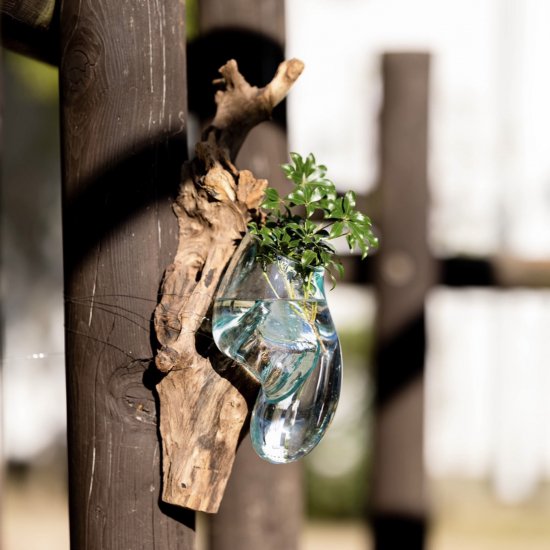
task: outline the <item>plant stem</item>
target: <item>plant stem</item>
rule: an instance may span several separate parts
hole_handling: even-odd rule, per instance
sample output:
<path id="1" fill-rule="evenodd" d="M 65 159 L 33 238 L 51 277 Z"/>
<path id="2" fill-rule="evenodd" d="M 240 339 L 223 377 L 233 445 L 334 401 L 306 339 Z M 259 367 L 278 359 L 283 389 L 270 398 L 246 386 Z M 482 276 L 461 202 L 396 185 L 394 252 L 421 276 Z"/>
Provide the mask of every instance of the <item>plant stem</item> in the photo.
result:
<path id="1" fill-rule="evenodd" d="M 325 239 L 329 240 L 335 240 L 333 239 L 344 237 L 350 234 L 350 231 L 345 232 L 340 235 L 331 237 L 330 236 Z"/>
<path id="2" fill-rule="evenodd" d="M 313 272 L 310 272 L 307 276 L 304 286 L 304 297 L 302 300 L 302 309 L 291 303 L 289 304 L 291 309 L 309 325 L 315 335 L 321 349 L 324 354 L 327 350 L 318 331 L 315 321 L 317 314 L 318 304 L 317 300 L 310 301 L 309 297 L 312 291 L 312 284 Z M 296 300 L 295 290 L 288 280 L 285 273 L 279 270 L 283 276 L 284 282 L 291 300 Z M 266 271 L 262 272 L 277 299 L 281 299 L 270 280 Z"/>
<path id="3" fill-rule="evenodd" d="M 269 277 L 266 271 L 262 270 L 263 275 L 265 278 L 269 286 L 277 299 L 281 299 L 273 285 L 269 278 Z"/>
<path id="4" fill-rule="evenodd" d="M 318 231 L 322 231 L 326 229 L 338 221 L 339 220 L 333 220 L 331 221 L 322 227 L 319 228 Z"/>

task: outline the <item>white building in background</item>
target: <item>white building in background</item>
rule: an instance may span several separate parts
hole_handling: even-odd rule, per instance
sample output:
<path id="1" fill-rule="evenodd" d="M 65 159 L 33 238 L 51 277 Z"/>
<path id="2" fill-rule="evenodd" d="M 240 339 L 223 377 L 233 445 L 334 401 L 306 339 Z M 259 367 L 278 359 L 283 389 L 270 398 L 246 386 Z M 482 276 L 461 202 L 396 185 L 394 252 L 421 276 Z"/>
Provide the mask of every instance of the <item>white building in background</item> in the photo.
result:
<path id="1" fill-rule="evenodd" d="M 550 479 L 550 402 L 548 395 L 550 388 L 550 341 L 547 336 L 550 325 L 550 292 L 521 290 L 493 291 L 478 289 L 454 291 L 440 289 L 431 294 L 428 304 L 429 347 L 427 364 L 426 437 L 426 462 L 429 472 L 436 477 L 462 477 L 491 480 L 498 496 L 508 502 L 516 502 L 528 497 L 535 491 L 540 481 Z"/>
<path id="2" fill-rule="evenodd" d="M 550 16 L 550 4 L 544 0 L 326 0 L 288 0 L 287 5 L 288 35 L 287 54 L 305 60 L 307 68 L 289 97 L 291 124 L 290 133 L 291 147 L 301 152 L 313 151 L 325 162 L 342 185 L 365 192 L 376 183 L 376 142 L 377 120 L 381 99 L 379 67 L 380 54 L 387 51 L 428 51 L 433 54 L 431 92 L 431 181 L 434 211 L 431 237 L 435 250 L 442 254 L 462 252 L 484 254 L 504 249 L 521 255 L 550 257 L 550 157 L 547 146 L 550 129 L 550 71 L 545 69 L 550 51 L 550 34 L 546 26 Z"/>
<path id="3" fill-rule="evenodd" d="M 312 150 L 328 167 L 334 180 L 365 193 L 376 184 L 376 130 L 381 98 L 379 67 L 380 54 L 387 51 L 427 51 L 432 52 L 430 182 L 433 202 L 430 239 L 436 254 L 481 254 L 508 253 L 531 258 L 550 258 L 550 71 L 547 67 L 550 56 L 550 3 L 542 0 L 288 0 L 287 4 L 288 28 L 288 55 L 304 59 L 307 68 L 290 96 L 291 148 L 304 153 Z M 460 476 L 492 479 L 497 492 L 504 500 L 517 501 L 532 493 L 539 480 L 550 477 L 550 407 L 546 397 L 550 392 L 548 333 L 550 329 L 550 300 L 548 292 L 441 291 L 436 291 L 428 303 L 430 345 L 427 368 L 426 464 L 432 476 Z"/>

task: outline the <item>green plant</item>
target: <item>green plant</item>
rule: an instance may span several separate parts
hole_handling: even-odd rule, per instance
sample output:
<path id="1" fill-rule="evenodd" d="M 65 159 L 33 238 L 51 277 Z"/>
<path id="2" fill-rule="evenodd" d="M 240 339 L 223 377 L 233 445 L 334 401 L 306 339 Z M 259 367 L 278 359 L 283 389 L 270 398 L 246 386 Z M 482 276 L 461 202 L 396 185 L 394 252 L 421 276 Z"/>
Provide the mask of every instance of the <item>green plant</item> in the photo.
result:
<path id="1" fill-rule="evenodd" d="M 291 163 L 281 166 L 285 176 L 295 185 L 290 193 L 282 198 L 274 188 L 267 188 L 262 206 L 266 216 L 264 223 L 249 222 L 249 231 L 258 241 L 258 259 L 264 263 L 275 263 L 278 256 L 285 256 L 295 261 L 306 279 L 316 267 L 324 267 L 335 282 L 335 275 L 343 276 L 343 266 L 335 255 L 335 250 L 330 241 L 344 236 L 351 251 L 358 248 L 363 259 L 369 251 L 377 246 L 378 242 L 372 231 L 371 220 L 355 208 L 356 204 L 355 192 L 349 191 L 338 197 L 335 184 L 326 177 L 327 167 L 317 163 L 312 153 L 304 159 L 298 153 L 290 153 Z"/>

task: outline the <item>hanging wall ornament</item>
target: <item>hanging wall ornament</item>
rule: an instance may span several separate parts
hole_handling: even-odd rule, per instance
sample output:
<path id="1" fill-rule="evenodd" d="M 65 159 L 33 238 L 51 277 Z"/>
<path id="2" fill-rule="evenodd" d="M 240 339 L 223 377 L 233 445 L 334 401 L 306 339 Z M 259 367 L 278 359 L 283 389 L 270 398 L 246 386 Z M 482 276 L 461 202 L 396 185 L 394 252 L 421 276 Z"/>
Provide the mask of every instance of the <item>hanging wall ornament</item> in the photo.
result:
<path id="1" fill-rule="evenodd" d="M 355 209 L 355 197 L 352 191 L 339 198 L 335 186 L 326 176 L 326 167 L 317 164 L 312 154 L 304 158 L 293 152 L 290 163 L 283 166 L 285 174 L 295 188 L 283 198 L 273 189 L 267 189 L 263 207 L 266 215 L 260 220 L 248 223 L 249 231 L 233 258 L 217 292 L 213 313 L 213 337 L 220 350 L 247 370 L 260 383 L 260 391 L 253 409 L 250 430 L 253 446 L 260 457 L 275 463 L 291 462 L 310 452 L 321 439 L 335 412 L 341 387 L 342 363 L 339 341 L 326 301 L 324 283 L 327 272 L 333 278 L 344 271 L 330 242 L 342 238 L 346 239 L 350 249 L 358 248 L 364 258 L 377 241 L 372 232 L 370 219 Z"/>
<path id="2" fill-rule="evenodd" d="M 267 181 L 255 178 L 249 170 L 238 170 L 233 163 L 248 132 L 259 123 L 270 118 L 273 108 L 282 101 L 303 70 L 303 63 L 295 58 L 281 63 L 271 82 L 261 89 L 250 85 L 238 71 L 237 63 L 231 60 L 220 69 L 221 77 L 216 98 L 217 110 L 214 119 L 204 131 L 196 148 L 196 156 L 183 166 L 180 189 L 173 207 L 178 221 L 179 242 L 173 263 L 167 267 L 154 317 L 155 330 L 159 346 L 155 361 L 161 379 L 156 385 L 159 401 L 159 429 L 162 441 L 163 501 L 199 511 L 214 512 L 218 510 L 232 467 L 239 442 L 246 430 L 245 424 L 257 395 L 257 383 L 216 349 L 207 324 L 211 304 L 222 274 L 246 230 L 247 223 L 258 215 Z"/>
<path id="3" fill-rule="evenodd" d="M 249 236 L 243 240 L 220 285 L 213 309 L 213 336 L 220 350 L 247 370 L 260 383 L 260 390 L 253 409 L 250 429 L 253 446 L 259 456 L 271 462 L 282 463 L 293 461 L 308 453 L 320 440 L 335 411 L 341 384 L 341 356 L 338 338 L 327 306 L 324 287 L 324 268 L 314 268 L 306 278 L 295 261 L 283 256 L 277 256 L 272 264 L 263 265 L 257 255 L 258 242 Z"/>
<path id="4" fill-rule="evenodd" d="M 241 75 L 234 60 L 220 68 L 222 89 L 216 93 L 217 113 L 196 147 L 196 157 L 183 167 L 181 186 L 174 207 L 179 229 L 179 244 L 173 263 L 167 268 L 155 314 L 155 329 L 160 348 L 154 361 L 162 376 L 156 387 L 160 405 L 160 432 L 162 441 L 163 501 L 200 511 L 217 512 L 251 410 L 251 439 L 259 456 L 274 463 L 284 463 L 302 457 L 318 443 L 334 414 L 341 384 L 341 360 L 339 343 L 326 303 L 324 288 L 325 273 L 332 278 L 343 271 L 330 241 L 345 237 L 350 248 L 358 247 L 363 257 L 376 243 L 369 219 L 355 209 L 355 197 L 352 191 L 338 197 L 334 184 L 326 178 L 326 167 L 317 164 L 312 154 L 304 159 L 295 153 L 282 169 L 295 188 L 284 198 L 247 170 L 238 170 L 233 162 L 249 130 L 269 116 L 302 72 L 303 63 L 294 59 L 282 63 L 272 81 L 262 89 L 251 86 Z M 213 301 L 213 327 L 207 321 Z M 212 343 L 212 331 L 220 350 Z"/>

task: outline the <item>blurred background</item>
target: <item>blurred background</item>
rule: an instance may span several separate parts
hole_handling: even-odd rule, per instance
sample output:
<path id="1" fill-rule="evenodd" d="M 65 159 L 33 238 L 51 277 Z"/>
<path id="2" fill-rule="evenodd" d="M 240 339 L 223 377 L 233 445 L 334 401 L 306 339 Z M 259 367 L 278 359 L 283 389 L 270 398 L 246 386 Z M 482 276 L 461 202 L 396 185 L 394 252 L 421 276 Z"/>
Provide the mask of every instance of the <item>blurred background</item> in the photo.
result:
<path id="1" fill-rule="evenodd" d="M 550 72 L 545 68 L 550 50 L 550 4 L 542 0 L 416 0 L 293 0 L 286 2 L 286 56 L 304 59 L 307 67 L 288 100 L 289 150 L 315 154 L 343 190 L 351 188 L 363 197 L 375 221 L 382 215 L 381 248 L 391 215 L 384 208 L 381 129 L 384 107 L 383 54 L 415 52 L 429 55 L 427 197 L 417 215 L 426 217 L 425 243 L 435 266 L 425 284 L 425 360 L 421 386 L 423 495 L 416 504 L 405 503 L 404 512 L 427 519 L 426 547 L 432 550 L 476 549 L 535 550 L 550 547 L 550 399 L 550 339 L 550 155 L 548 151 L 550 120 Z M 1 369 L 2 449 L 6 466 L 2 487 L 2 549 L 7 550 L 35 548 L 30 531 L 40 532 L 40 549 L 68 549 L 66 482 L 61 223 L 57 72 L 52 68 L 5 51 L 3 55 L 3 142 L 1 200 L 3 345 Z M 300 549 L 370 549 L 372 537 L 365 518 L 372 502 L 384 513 L 400 503 L 384 500 L 384 488 L 372 489 L 377 471 L 375 441 L 387 427 L 378 425 L 375 413 L 382 406 L 376 397 L 377 317 L 386 304 L 372 286 L 373 278 L 363 273 L 340 285 L 328 296 L 344 349 L 344 385 L 338 413 L 324 440 L 306 461 L 306 520 Z M 407 273 L 419 267 L 403 252 L 394 258 L 395 293 L 406 292 Z M 392 204 L 398 216 L 418 206 L 397 193 Z M 408 355 L 401 353 L 394 368 L 402 368 Z M 403 436 L 402 456 L 407 457 L 406 432 Z"/>

